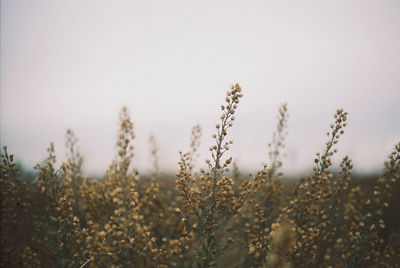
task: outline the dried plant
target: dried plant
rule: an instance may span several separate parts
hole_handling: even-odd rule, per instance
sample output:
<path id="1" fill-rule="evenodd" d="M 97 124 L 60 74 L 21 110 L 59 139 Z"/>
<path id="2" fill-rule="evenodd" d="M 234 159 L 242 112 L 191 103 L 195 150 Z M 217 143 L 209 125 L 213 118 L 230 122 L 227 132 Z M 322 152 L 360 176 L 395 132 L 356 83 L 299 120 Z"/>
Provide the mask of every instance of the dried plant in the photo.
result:
<path id="1" fill-rule="evenodd" d="M 270 267 L 400 267 L 400 225 L 395 215 L 389 214 L 390 209 L 399 205 L 398 197 L 400 173 L 400 142 L 395 146 L 384 166 L 382 175 L 375 179 L 351 180 L 353 164 L 348 156 L 343 158 L 338 169 L 332 167 L 337 144 L 347 124 L 347 113 L 340 109 L 336 111 L 323 152 L 316 154 L 313 171 L 300 180 L 285 180 L 282 171 L 288 113 L 286 104 L 281 105 L 278 111 L 278 122 L 269 147 L 269 162 L 253 175 L 246 177 L 227 153 L 234 142 L 228 140 L 228 133 L 233 125 L 242 93 L 241 87 L 237 83 L 227 92 L 212 144 L 209 149 L 211 157 L 205 161 L 207 167 L 196 172 L 194 167 L 199 156 L 201 129 L 197 124 L 191 131 L 189 153 L 180 153 L 179 169 L 175 176 L 160 171 L 158 145 L 153 135 L 149 139 L 152 171 L 151 177 L 141 176 L 133 164 L 134 125 L 126 108 L 121 109 L 116 147 L 118 152 L 103 178 L 93 179 L 84 175 L 83 158 L 79 151 L 77 138 L 70 129 L 66 134 L 67 161 L 57 164 L 54 144 L 49 144 L 47 159 L 35 166 L 37 174 L 36 179 L 26 179 L 18 167 L 15 157 L 3 146 L 0 165 L 1 213 L 0 232 L 0 267 Z"/>
<path id="2" fill-rule="evenodd" d="M 153 168 L 152 174 L 153 176 L 157 176 L 158 175 L 160 171 L 159 162 L 160 161 L 159 156 L 159 145 L 154 135 L 151 135 L 149 138 L 150 156 L 150 161 L 152 164 L 152 170 Z"/>
<path id="3" fill-rule="evenodd" d="M 227 92 L 225 100 L 226 104 L 221 106 L 222 114 L 220 117 L 220 123 L 216 125 L 217 133 L 212 135 L 215 142 L 209 149 L 213 160 L 206 159 L 205 162 L 208 166 L 208 170 L 201 169 L 199 178 L 193 177 L 190 159 L 190 154 L 185 154 L 181 153 L 180 170 L 177 174 L 177 188 L 183 200 L 185 216 L 183 220 L 188 222 L 187 227 L 189 231 L 194 233 L 196 240 L 199 244 L 196 249 L 196 262 L 198 267 L 208 267 L 217 266 L 223 245 L 220 242 L 222 233 L 225 226 L 233 215 L 237 214 L 249 195 L 253 194 L 260 183 L 266 179 L 267 173 L 266 166 L 252 178 L 244 182 L 236 194 L 233 188 L 234 182 L 232 178 L 225 173 L 230 172 L 230 165 L 232 162 L 232 157 L 223 159 L 224 154 L 229 150 L 234 141 L 226 141 L 228 129 L 233 126 L 234 116 L 242 95 L 240 86 L 237 84 Z"/>

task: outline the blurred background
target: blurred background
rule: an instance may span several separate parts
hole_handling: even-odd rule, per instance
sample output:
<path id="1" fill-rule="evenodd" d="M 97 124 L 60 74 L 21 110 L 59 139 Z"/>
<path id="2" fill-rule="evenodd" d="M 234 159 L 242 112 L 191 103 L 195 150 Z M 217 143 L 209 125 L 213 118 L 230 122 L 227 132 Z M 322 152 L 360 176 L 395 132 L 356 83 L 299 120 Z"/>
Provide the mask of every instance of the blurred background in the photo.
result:
<path id="1" fill-rule="evenodd" d="M 60 162 L 65 158 L 64 139 L 66 129 L 71 128 L 79 138 L 79 146 L 85 158 L 85 169 L 88 174 L 99 175 L 104 173 L 116 153 L 115 146 L 118 127 L 118 115 L 123 104 L 129 108 L 136 132 L 134 165 L 143 173 L 150 170 L 149 136 L 154 135 L 159 145 L 160 166 L 165 172 L 177 170 L 178 150 L 188 151 L 191 127 L 199 123 L 203 129 L 200 162 L 206 158 L 226 91 L 237 81 L 242 87 L 244 96 L 238 108 L 236 123 L 228 136 L 235 141 L 230 154 L 242 169 L 249 170 L 259 168 L 268 158 L 268 145 L 277 122 L 276 116 L 279 105 L 287 101 L 290 115 L 284 171 L 289 174 L 304 172 L 312 168 L 314 153 L 323 150 L 327 131 L 337 108 L 343 107 L 349 113 L 348 126 L 338 145 L 339 154 L 334 158 L 337 163 L 346 153 L 353 159 L 355 170 L 362 173 L 379 172 L 385 159 L 400 137 L 400 15 L 400 1 L 370 1 L 366 0 L 342 1 L 153 1 L 1 0 L 1 27 L 0 140 L 26 169 L 45 158 L 47 145 L 53 140 Z"/>

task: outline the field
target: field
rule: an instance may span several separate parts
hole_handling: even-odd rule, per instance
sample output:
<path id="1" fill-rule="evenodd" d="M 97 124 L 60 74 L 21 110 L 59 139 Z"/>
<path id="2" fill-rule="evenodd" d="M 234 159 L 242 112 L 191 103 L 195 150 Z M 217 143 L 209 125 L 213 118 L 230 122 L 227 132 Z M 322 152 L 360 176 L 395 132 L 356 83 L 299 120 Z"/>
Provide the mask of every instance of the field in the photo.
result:
<path id="1" fill-rule="evenodd" d="M 230 156 L 229 150 L 234 144 L 228 138 L 242 95 L 241 87 L 237 83 L 227 93 L 215 128 L 214 143 L 209 146 L 210 159 L 197 159 L 201 127 L 195 126 L 190 137 L 191 145 L 189 152 L 181 152 L 176 175 L 160 175 L 156 145 L 152 150 L 154 173 L 150 176 L 139 176 L 139 171 L 131 168 L 134 155 L 134 124 L 126 108 L 121 109 L 116 156 L 102 179 L 89 178 L 82 173 L 83 160 L 77 148 L 77 138 L 71 130 L 67 131 L 66 146 L 70 156 L 65 163 L 57 164 L 53 145 L 49 146 L 47 160 L 36 166 L 37 176 L 33 181 L 23 177 L 14 160 L 14 156 L 4 147 L 1 156 L 0 178 L 1 196 L 1 267 L 400 267 L 400 224 L 399 215 L 400 143 L 395 144 L 382 168 L 382 175 L 362 177 L 352 175 L 353 164 L 349 156 L 342 159 L 339 170 L 332 170 L 332 157 L 337 151 L 336 146 L 345 130 L 348 114 L 342 109 L 336 110 L 329 128 L 325 150 L 315 155 L 313 170 L 302 178 L 287 180 L 281 172 L 288 112 L 285 104 L 279 108 L 277 127 L 270 145 L 269 159 L 262 169 L 249 176 L 244 176 Z M 195 164 L 205 160 L 207 169 L 197 169 Z"/>

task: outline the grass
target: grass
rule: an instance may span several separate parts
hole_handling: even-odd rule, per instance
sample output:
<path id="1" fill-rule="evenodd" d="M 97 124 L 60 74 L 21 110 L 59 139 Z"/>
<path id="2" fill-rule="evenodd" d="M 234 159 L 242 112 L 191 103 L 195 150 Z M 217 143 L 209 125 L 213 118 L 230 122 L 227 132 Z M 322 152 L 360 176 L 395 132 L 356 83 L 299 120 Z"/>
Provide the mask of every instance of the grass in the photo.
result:
<path id="1" fill-rule="evenodd" d="M 335 112 L 324 150 L 315 156 L 313 170 L 303 178 L 288 183 L 281 172 L 288 114 L 286 103 L 279 108 L 277 127 L 270 145 L 269 159 L 263 159 L 264 165 L 253 175 L 245 177 L 228 154 L 233 142 L 227 139 L 229 130 L 233 126 L 240 101 L 243 96 L 241 87 L 237 83 L 227 93 L 210 147 L 210 159 L 205 159 L 208 168 L 196 170 L 201 133 L 201 126 L 195 126 L 191 134 L 189 152 L 181 152 L 175 180 L 163 174 L 159 169 L 158 145 L 153 135 L 149 140 L 154 171 L 149 178 L 139 177 L 139 172 L 131 167 L 134 151 L 134 125 L 126 108 L 121 109 L 116 156 L 102 179 L 90 179 L 82 173 L 83 160 L 77 148 L 77 138 L 71 130 L 66 131 L 66 145 L 69 156 L 65 163 L 57 164 L 53 144 L 49 146 L 47 160 L 36 166 L 37 176 L 34 180 L 24 180 L 12 156 L 3 148 L 0 170 L 1 204 L 1 267 L 398 267 L 400 262 L 400 242 L 399 222 L 395 214 L 399 199 L 392 193 L 399 194 L 400 160 L 400 142 L 396 145 L 384 164 L 381 176 L 362 180 L 352 179 L 352 160 L 347 156 L 343 158 L 338 172 L 331 171 L 332 157 L 337 151 L 336 146 L 347 124 L 347 113 L 340 108 Z"/>

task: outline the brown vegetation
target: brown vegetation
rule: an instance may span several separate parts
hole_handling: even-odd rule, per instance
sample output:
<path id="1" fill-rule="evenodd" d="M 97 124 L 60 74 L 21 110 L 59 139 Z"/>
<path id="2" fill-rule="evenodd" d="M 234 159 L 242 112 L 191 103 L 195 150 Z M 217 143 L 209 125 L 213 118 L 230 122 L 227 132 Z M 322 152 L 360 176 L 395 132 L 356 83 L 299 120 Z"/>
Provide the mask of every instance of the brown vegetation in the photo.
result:
<path id="1" fill-rule="evenodd" d="M 207 169 L 194 170 L 201 134 L 201 126 L 195 126 L 192 131 L 189 153 L 181 152 L 176 180 L 163 176 L 159 169 L 158 146 L 153 135 L 149 140 L 154 171 L 151 178 L 143 179 L 131 165 L 133 154 L 134 126 L 125 107 L 121 110 L 117 146 L 117 155 L 102 179 L 90 179 L 82 173 L 82 158 L 77 148 L 77 139 L 72 131 L 67 130 L 66 145 L 69 155 L 68 160 L 57 168 L 54 146 L 50 145 L 47 159 L 36 167 L 38 175 L 33 181 L 22 179 L 13 157 L 3 148 L 0 170 L 1 204 L 1 231 L 0 242 L 2 267 L 398 267 L 400 260 L 400 236 L 399 227 L 388 214 L 393 199 L 392 195 L 400 176 L 400 143 L 395 146 L 384 166 L 383 174 L 375 180 L 351 181 L 352 160 L 347 156 L 340 162 L 340 172 L 331 172 L 332 156 L 338 151 L 335 147 L 346 126 L 347 113 L 340 109 L 335 113 L 324 151 L 316 154 L 313 171 L 294 185 L 285 184 L 281 170 L 287 120 L 287 106 L 283 105 L 279 108 L 277 128 L 270 145 L 269 160 L 254 175 L 244 178 L 237 166 L 227 154 L 234 141 L 227 141 L 228 130 L 233 126 L 242 91 L 237 83 L 227 93 L 213 139 L 214 143 L 209 148 L 211 159 L 206 159 Z"/>

